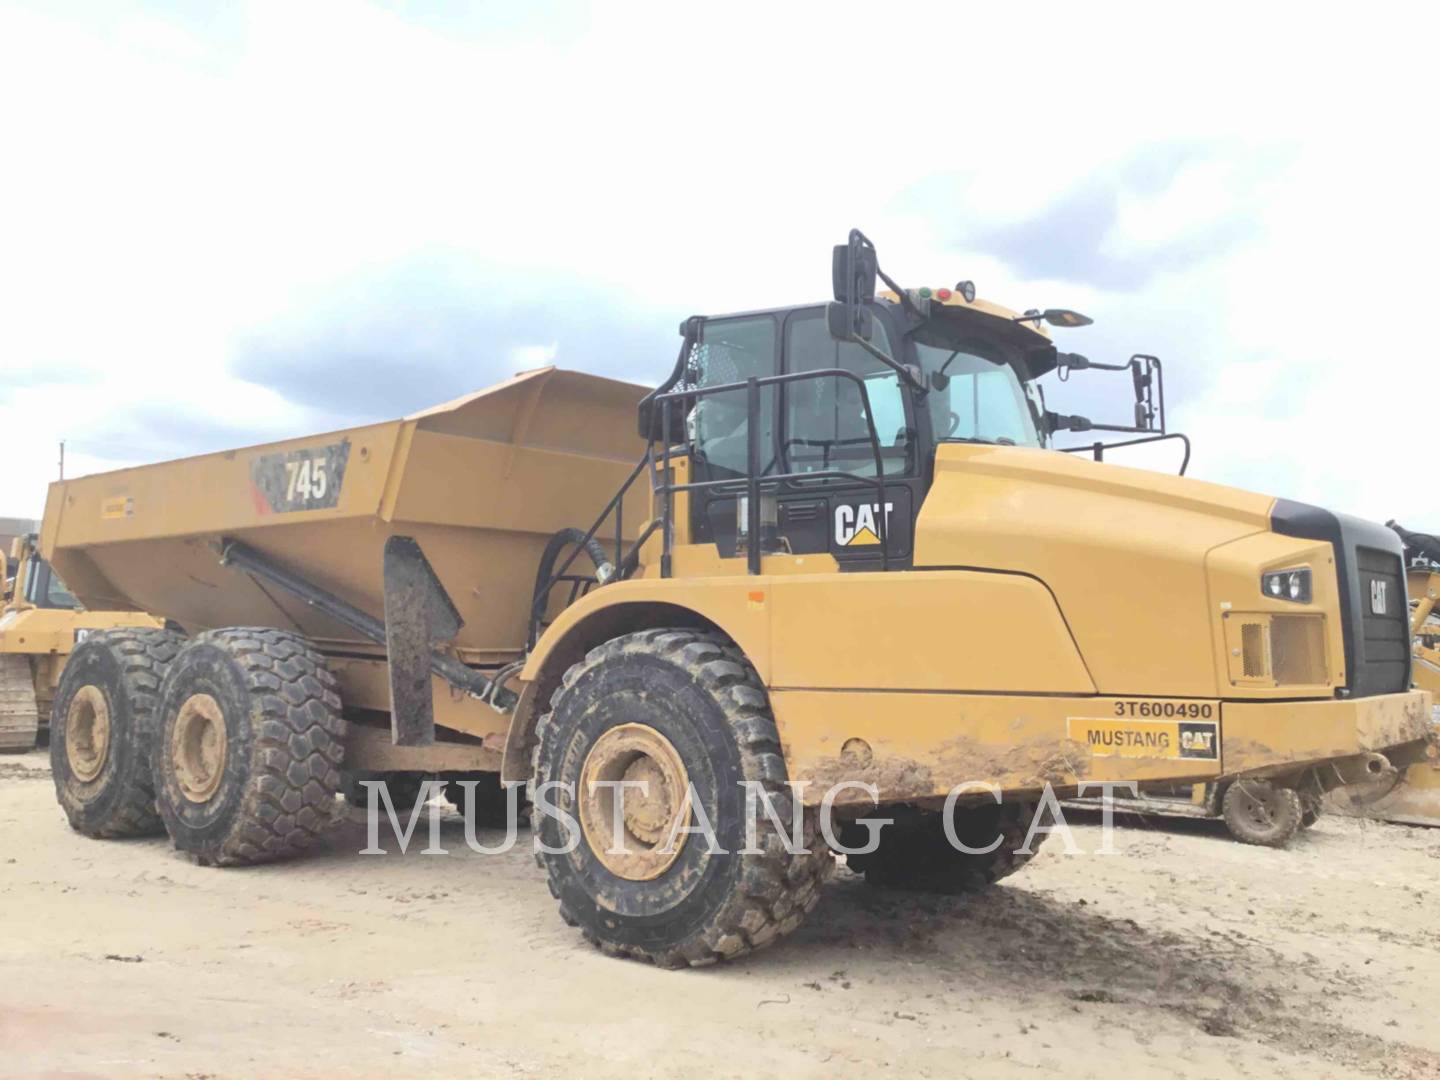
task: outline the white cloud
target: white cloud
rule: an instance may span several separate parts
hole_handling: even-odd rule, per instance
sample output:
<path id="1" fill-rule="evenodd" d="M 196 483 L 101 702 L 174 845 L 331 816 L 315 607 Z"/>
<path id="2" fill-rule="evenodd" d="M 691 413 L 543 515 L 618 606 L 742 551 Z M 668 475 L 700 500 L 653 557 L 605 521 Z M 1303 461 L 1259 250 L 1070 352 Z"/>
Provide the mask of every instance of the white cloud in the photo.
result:
<path id="1" fill-rule="evenodd" d="M 1338 16 L 1251 5 L 1083 7 L 967 8 L 939 5 L 603 5 L 496 32 L 409 21 L 386 6 L 260 1 L 217 30 L 136 4 L 121 15 L 57 18 L 44 5 L 0 6 L 0 133 L 9 163 L 0 176 L 0 425 L 8 446 L 0 476 L 0 513 L 38 513 L 59 437 L 87 447 L 74 467 L 123 465 L 136 427 L 183 417 L 188 439 L 210 424 L 217 439 L 307 430 L 321 411 L 249 384 L 234 363 L 241 344 L 305 308 L 329 312 L 342 285 L 443 246 L 512 272 L 525 286 L 486 283 L 484 298 L 503 314 L 547 275 L 634 297 L 635 312 L 721 310 L 811 300 L 826 291 L 828 246 L 859 224 L 880 242 L 883 265 L 908 280 L 946 283 L 965 275 L 1002 303 L 1068 303 L 1101 317 L 1094 332 L 1065 344 L 1113 360 L 1136 350 L 1162 353 L 1170 374 L 1172 415 L 1198 437 L 1192 474 L 1421 524 L 1433 513 L 1410 476 L 1428 451 L 1422 425 L 1402 410 L 1428 378 L 1428 347 L 1417 340 L 1437 234 L 1426 132 L 1433 13 L 1380 6 Z M 1039 281 L 963 239 L 978 228 L 1025 222 L 1123 163 L 1154 163 L 1179 143 L 1203 149 L 1154 183 L 1123 191 L 1094 256 L 1147 267 L 1140 284 L 1122 289 L 1081 271 Z M 595 356 L 594 366 L 633 377 L 663 375 L 674 358 L 664 350 L 649 358 Z M 570 343 L 539 337 L 530 347 L 568 362 Z M 930 180 L 935 191 L 919 211 L 905 194 Z"/>

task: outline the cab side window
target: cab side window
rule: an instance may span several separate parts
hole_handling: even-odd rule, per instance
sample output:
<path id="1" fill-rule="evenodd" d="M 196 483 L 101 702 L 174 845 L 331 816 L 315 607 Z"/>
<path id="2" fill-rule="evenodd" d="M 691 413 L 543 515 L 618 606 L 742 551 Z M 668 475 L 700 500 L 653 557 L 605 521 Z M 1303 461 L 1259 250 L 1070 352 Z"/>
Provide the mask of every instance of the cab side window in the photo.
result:
<path id="1" fill-rule="evenodd" d="M 70 609 L 77 606 L 76 600 L 50 566 L 40 558 L 32 556 L 26 564 L 26 579 L 22 591 L 24 598 L 38 608 L 51 609 Z"/>
<path id="2" fill-rule="evenodd" d="M 840 471 L 869 476 L 875 475 L 875 462 L 864 402 L 857 384 L 850 379 L 819 377 L 786 384 L 783 447 L 789 472 Z M 853 372 L 863 378 L 886 475 L 908 472 L 913 434 L 907 423 L 903 393 L 897 374 L 858 344 L 837 342 L 829 333 L 822 310 L 792 316 L 786 330 L 786 368 L 788 372 L 838 368 Z M 883 324 L 876 320 L 874 345 L 894 355 Z"/>
<path id="3" fill-rule="evenodd" d="M 773 376 L 777 370 L 777 321 L 769 315 L 706 321 L 691 357 L 691 385 L 702 388 L 744 381 L 751 377 Z M 692 416 L 697 464 L 710 480 L 748 475 L 748 395 L 744 388 L 698 397 Z M 761 475 L 775 470 L 775 387 L 761 387 L 759 426 Z"/>

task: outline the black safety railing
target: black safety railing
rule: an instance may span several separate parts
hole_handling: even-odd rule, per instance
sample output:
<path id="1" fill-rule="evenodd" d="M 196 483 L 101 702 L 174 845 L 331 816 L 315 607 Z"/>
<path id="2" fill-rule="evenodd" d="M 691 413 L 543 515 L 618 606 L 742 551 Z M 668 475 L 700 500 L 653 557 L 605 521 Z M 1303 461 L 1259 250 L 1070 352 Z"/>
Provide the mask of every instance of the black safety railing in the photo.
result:
<path id="1" fill-rule="evenodd" d="M 676 403 L 694 401 L 709 395 L 746 391 L 747 465 L 746 477 L 673 483 L 670 467 L 672 449 L 669 437 L 664 437 L 659 472 L 652 488 L 657 497 L 663 498 L 661 576 L 670 577 L 673 545 L 673 496 L 681 492 L 710 490 L 739 495 L 743 491 L 746 497 L 747 571 L 752 575 L 760 573 L 763 548 L 761 516 L 761 494 L 787 483 L 826 480 L 860 481 L 874 488 L 882 509 L 878 519 L 882 569 L 888 569 L 888 523 L 884 509 L 886 488 L 884 462 L 865 380 L 854 372 L 834 367 L 760 377 L 753 376 L 743 381 L 655 394 L 651 400 L 660 406 L 662 436 L 671 432 L 672 408 Z M 834 469 L 762 474 L 760 434 L 761 389 L 817 378 L 830 378 L 852 381 L 858 388 L 875 470 L 874 478 Z"/>
<path id="2" fill-rule="evenodd" d="M 1183 444 L 1184 452 L 1178 475 L 1185 476 L 1191 456 L 1191 442 L 1187 435 L 1180 433 L 1166 433 L 1135 439 L 1109 443 L 1104 443 L 1099 441 L 1067 447 L 1056 447 L 1059 451 L 1068 453 L 1091 452 L 1094 460 L 1100 462 L 1104 460 L 1105 451 L 1126 447 L 1172 440 L 1178 440 Z"/>
<path id="3" fill-rule="evenodd" d="M 674 495 L 686 491 L 715 491 L 746 496 L 747 573 L 760 574 L 762 551 L 761 494 L 785 484 L 832 480 L 862 483 L 874 488 L 882 510 L 877 516 L 882 570 L 889 568 L 888 516 L 884 511 L 886 491 L 885 464 L 864 378 L 839 367 L 759 377 L 719 385 L 653 393 L 646 400 L 660 410 L 659 435 L 651 424 L 645 453 L 583 537 L 545 582 L 539 584 L 533 597 L 528 644 L 533 647 L 555 586 L 569 584 L 567 607 L 597 583 L 595 578 L 568 572 L 578 555 L 604 530 L 608 519 L 614 516 L 615 576 L 623 579 L 635 570 L 641 549 L 657 531 L 661 532 L 661 577 L 671 577 L 674 540 Z M 852 381 L 858 389 L 867 428 L 866 439 L 872 452 L 875 477 L 834 469 L 764 474 L 761 464 L 761 389 L 820 378 Z M 746 395 L 747 470 L 744 477 L 674 483 L 672 469 L 675 448 L 671 437 L 674 409 L 707 396 L 744 391 Z M 637 479 L 649 471 L 653 500 L 659 509 L 627 550 L 624 543 L 623 501 Z"/>

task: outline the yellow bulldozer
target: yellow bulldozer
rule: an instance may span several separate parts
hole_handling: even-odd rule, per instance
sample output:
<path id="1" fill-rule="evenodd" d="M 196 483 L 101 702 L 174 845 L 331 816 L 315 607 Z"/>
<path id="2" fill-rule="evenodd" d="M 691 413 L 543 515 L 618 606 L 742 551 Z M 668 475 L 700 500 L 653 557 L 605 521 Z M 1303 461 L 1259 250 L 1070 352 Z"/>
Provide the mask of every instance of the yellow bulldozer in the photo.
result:
<path id="1" fill-rule="evenodd" d="M 93 633 L 74 649 L 55 700 L 50 752 L 58 798 L 74 829 L 97 838 L 161 832 L 203 864 L 245 865 L 298 854 L 324 833 L 346 771 L 498 778 L 530 786 L 534 846 L 563 917 L 606 952 L 680 967 L 740 956 L 794 930 L 815 904 L 838 851 L 873 884 L 949 891 L 989 884 L 1025 865 L 1040 805 L 1096 782 L 1174 783 L 1243 776 L 1257 806 L 1282 822 L 1302 812 L 1302 794 L 1424 759 L 1431 698 L 1411 687 L 1401 544 L 1390 530 L 1304 504 L 1098 461 L 1111 442 L 1055 450 L 1057 433 L 1167 439 L 1161 362 L 1143 354 L 1112 365 L 1060 350 L 1049 333 L 1091 321 L 1068 309 L 1011 310 L 976 298 L 973 285 L 906 288 L 880 270 L 874 246 L 857 230 L 832 253 L 832 301 L 684 320 L 674 367 L 654 389 L 547 367 L 404 419 L 52 484 L 40 547 L 87 606 L 152 610 L 173 626 Z M 1049 410 L 1036 380 L 1093 369 L 1122 373 L 1135 392 L 1125 423 L 1105 424 Z"/>
<path id="2" fill-rule="evenodd" d="M 36 537 L 33 533 L 13 536 L 3 577 L 7 580 L 5 595 L 0 601 L 0 753 L 18 753 L 33 750 L 48 727 L 52 703 L 69 653 L 91 632 L 119 627 L 163 628 L 164 621 L 138 612 L 84 610 L 36 549 Z"/>

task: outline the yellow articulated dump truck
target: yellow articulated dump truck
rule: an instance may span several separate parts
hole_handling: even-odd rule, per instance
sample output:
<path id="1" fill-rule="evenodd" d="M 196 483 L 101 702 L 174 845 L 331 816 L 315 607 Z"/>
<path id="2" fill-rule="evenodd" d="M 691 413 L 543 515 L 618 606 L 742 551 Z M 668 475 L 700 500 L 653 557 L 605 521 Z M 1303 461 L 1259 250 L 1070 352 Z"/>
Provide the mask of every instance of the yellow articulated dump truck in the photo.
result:
<path id="1" fill-rule="evenodd" d="M 906 289 L 880 271 L 873 246 L 857 231 L 833 253 L 833 302 L 685 320 L 675 366 L 655 390 L 568 371 L 543 369 L 402 420 L 53 484 L 47 501 L 41 549 L 87 605 L 149 609 L 184 629 L 93 634 L 76 648 L 56 696 L 51 747 L 58 798 L 76 830 L 102 836 L 162 830 L 201 862 L 242 865 L 301 852 L 325 827 L 346 770 L 492 776 L 531 785 L 533 842 L 563 917 L 607 952 L 682 967 L 742 955 L 794 929 L 814 905 L 838 850 L 873 883 L 950 890 L 990 883 L 1024 864 L 1037 803 L 1097 781 L 1170 783 L 1242 775 L 1274 813 L 1367 769 L 1405 767 L 1426 753 L 1429 695 L 1412 690 L 1400 543 L 1388 529 L 1271 497 L 1123 467 L 1048 448 L 1057 430 L 1167 437 L 1159 361 L 1143 356 L 1108 366 L 1057 349 L 1048 331 L 1090 321 L 1067 309 L 1015 312 L 975 298 L 973 285 Z M 1091 367 L 1126 372 L 1135 392 L 1133 421 L 1109 426 L 1047 410 L 1035 380 Z"/>
<path id="2" fill-rule="evenodd" d="M 82 611 L 64 584 L 37 553 L 33 534 L 13 537 L 6 576 L 13 581 L 0 607 L 0 753 L 14 753 L 32 750 L 48 724 L 51 706 L 65 664 L 74 646 L 91 632 L 123 626 L 161 628 L 164 621 L 136 612 Z"/>

